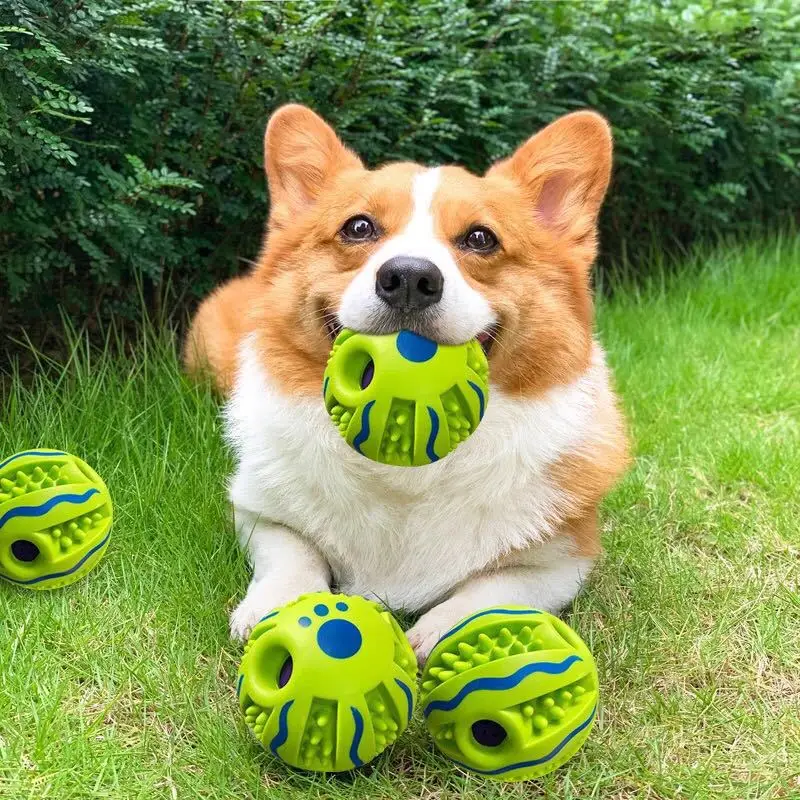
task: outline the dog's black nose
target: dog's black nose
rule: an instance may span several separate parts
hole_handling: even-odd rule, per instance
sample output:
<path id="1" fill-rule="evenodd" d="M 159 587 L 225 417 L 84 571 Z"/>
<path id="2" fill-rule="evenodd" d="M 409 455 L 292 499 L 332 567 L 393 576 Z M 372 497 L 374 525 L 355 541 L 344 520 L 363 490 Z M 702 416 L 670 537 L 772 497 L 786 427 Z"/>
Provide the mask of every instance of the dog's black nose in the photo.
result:
<path id="1" fill-rule="evenodd" d="M 441 299 L 444 279 L 438 267 L 428 259 L 404 256 L 397 256 L 385 262 L 377 272 L 375 289 L 378 296 L 389 305 L 404 311 L 418 311 L 436 303 Z"/>

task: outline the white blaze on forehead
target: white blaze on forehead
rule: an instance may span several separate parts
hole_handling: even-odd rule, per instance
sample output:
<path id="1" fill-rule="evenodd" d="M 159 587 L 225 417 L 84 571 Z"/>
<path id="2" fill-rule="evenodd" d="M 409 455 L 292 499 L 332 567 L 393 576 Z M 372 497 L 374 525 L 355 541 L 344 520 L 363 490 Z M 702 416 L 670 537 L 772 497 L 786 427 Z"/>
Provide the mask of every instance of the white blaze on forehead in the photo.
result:
<path id="1" fill-rule="evenodd" d="M 413 206 L 413 214 L 405 232 L 406 236 L 418 235 L 435 238 L 434 223 L 432 208 L 434 196 L 439 185 L 441 173 L 439 168 L 429 169 L 414 177 L 412 190 Z"/>
<path id="2" fill-rule="evenodd" d="M 417 174 L 413 179 L 411 191 L 412 197 L 412 214 L 404 229 L 397 235 L 386 241 L 369 262 L 375 261 L 378 267 L 393 256 L 413 256 L 428 259 L 439 265 L 434 255 L 442 256 L 441 250 L 448 251 L 443 243 L 436 238 L 432 208 L 434 196 L 439 185 L 441 172 L 439 168 L 432 168 Z"/>
<path id="3" fill-rule="evenodd" d="M 346 327 L 366 332 L 387 332 L 376 328 L 385 312 L 385 305 L 375 292 L 376 274 L 381 265 L 391 258 L 398 256 L 410 256 L 429 260 L 439 268 L 444 278 L 442 298 L 437 304 L 424 311 L 427 333 L 443 343 L 461 343 L 472 338 L 495 322 L 495 317 L 484 297 L 467 283 L 445 242 L 437 237 L 433 212 L 433 201 L 441 180 L 441 170 L 433 167 L 414 176 L 412 187 L 413 208 L 411 217 L 405 228 L 397 235 L 387 240 L 370 258 L 352 281 L 343 295 L 338 314 L 341 323 Z"/>

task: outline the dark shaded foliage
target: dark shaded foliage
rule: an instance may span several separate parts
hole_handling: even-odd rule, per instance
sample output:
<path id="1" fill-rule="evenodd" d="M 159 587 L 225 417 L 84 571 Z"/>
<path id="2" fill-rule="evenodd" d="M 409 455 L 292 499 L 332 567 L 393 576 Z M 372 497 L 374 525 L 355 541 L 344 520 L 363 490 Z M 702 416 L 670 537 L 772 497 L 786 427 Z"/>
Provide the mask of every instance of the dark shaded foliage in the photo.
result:
<path id="1" fill-rule="evenodd" d="M 414 159 L 429 163 L 457 161 L 478 172 L 558 114 L 590 105 L 610 118 L 617 142 L 615 179 L 603 219 L 603 258 L 606 263 L 624 253 L 638 269 L 655 240 L 668 248 L 716 233 L 731 233 L 796 210 L 800 191 L 800 117 L 796 42 L 800 26 L 789 2 L 757 11 L 736 0 L 703 4 L 478 2 L 447 0 L 298 3 L 181 2 L 177 0 L 4 0 L 0 18 L 0 324 L 54 320 L 57 303 L 78 323 L 139 314 L 138 284 L 151 307 L 158 309 L 168 281 L 180 302 L 189 303 L 222 278 L 241 271 L 258 250 L 266 209 L 261 150 L 263 127 L 270 110 L 287 101 L 306 102 L 325 116 L 370 165 L 389 159 Z"/>

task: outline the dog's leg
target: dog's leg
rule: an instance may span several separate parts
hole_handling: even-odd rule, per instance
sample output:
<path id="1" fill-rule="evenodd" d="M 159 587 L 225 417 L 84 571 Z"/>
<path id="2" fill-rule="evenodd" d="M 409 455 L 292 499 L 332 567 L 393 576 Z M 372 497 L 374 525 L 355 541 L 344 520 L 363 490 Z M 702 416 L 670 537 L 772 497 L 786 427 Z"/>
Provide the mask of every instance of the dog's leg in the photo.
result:
<path id="1" fill-rule="evenodd" d="M 419 659 L 422 664 L 440 637 L 463 617 L 487 607 L 507 604 L 528 606 L 555 613 L 567 606 L 574 598 L 589 575 L 594 559 L 590 557 L 574 556 L 563 556 L 559 563 L 540 566 L 512 566 L 474 576 L 460 585 L 450 597 L 424 614 L 408 632 L 408 638 Z"/>
<path id="2" fill-rule="evenodd" d="M 261 521 L 255 514 L 237 509 L 235 513 L 238 537 L 253 566 L 253 577 L 245 597 L 230 616 L 230 630 L 233 638 L 245 639 L 254 625 L 269 611 L 286 603 L 305 593 L 328 590 L 330 586 L 330 569 L 322 555 L 305 539 L 285 526 Z"/>

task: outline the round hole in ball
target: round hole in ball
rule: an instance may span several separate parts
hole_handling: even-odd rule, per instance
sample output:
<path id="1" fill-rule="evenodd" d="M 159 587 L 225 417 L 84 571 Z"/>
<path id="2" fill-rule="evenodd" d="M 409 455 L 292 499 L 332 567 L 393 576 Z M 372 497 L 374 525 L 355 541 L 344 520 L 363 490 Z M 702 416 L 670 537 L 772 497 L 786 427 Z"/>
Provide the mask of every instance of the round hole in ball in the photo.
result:
<path id="1" fill-rule="evenodd" d="M 256 640 L 253 646 L 254 651 L 251 662 L 251 668 L 258 684 L 266 691 L 276 691 L 285 687 L 292 680 L 294 669 L 292 654 L 279 642 L 272 641 L 268 630 L 263 636 Z"/>
<path id="2" fill-rule="evenodd" d="M 34 562 L 39 555 L 40 551 L 37 545 L 30 541 L 26 540 L 16 540 L 11 545 L 11 551 L 14 557 L 19 561 L 27 563 Z"/>
<path id="3" fill-rule="evenodd" d="M 493 720 L 484 719 L 474 722 L 471 728 L 474 740 L 480 745 L 486 747 L 496 747 L 502 744 L 507 737 L 507 733 L 501 724 Z"/>
<path id="4" fill-rule="evenodd" d="M 293 661 L 291 656 L 288 656 L 283 663 L 278 674 L 277 684 L 278 688 L 282 688 L 286 686 L 292 677 L 293 671 Z"/>
<path id="5" fill-rule="evenodd" d="M 371 383 L 374 377 L 375 370 L 374 361 L 369 359 L 363 369 L 360 380 L 360 385 L 362 390 L 367 388 Z"/>

